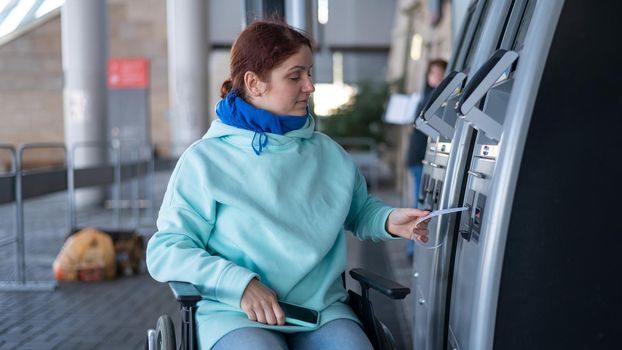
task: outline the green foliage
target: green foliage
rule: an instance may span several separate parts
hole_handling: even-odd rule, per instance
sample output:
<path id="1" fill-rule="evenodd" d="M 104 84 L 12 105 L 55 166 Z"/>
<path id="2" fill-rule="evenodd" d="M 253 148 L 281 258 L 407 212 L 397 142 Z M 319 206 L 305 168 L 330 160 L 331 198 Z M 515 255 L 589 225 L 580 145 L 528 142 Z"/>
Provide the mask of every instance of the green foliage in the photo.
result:
<path id="1" fill-rule="evenodd" d="M 390 87 L 386 84 L 378 84 L 364 83 L 359 85 L 356 94 L 349 103 L 339 108 L 330 116 L 320 118 L 320 130 L 330 136 L 335 138 L 344 137 L 369 137 L 374 139 L 378 143 L 384 143 L 383 123 L 382 119 Z"/>

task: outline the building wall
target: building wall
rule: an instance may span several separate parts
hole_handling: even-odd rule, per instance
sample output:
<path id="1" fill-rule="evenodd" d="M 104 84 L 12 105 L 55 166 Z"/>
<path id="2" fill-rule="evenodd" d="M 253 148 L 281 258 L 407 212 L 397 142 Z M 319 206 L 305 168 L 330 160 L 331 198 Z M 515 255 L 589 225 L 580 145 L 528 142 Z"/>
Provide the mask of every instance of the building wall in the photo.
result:
<path id="1" fill-rule="evenodd" d="M 406 92 L 420 91 L 424 84 L 425 76 L 425 71 L 427 67 L 427 62 L 433 59 L 442 58 L 448 61 L 451 54 L 452 39 L 451 16 L 451 11 L 449 2 L 445 2 L 443 6 L 443 16 L 439 23 L 435 26 L 430 25 L 432 20 L 429 11 L 429 6 L 422 0 L 419 7 L 422 10 L 413 12 L 411 32 L 421 34 L 423 41 L 422 55 L 420 59 L 414 60 L 409 57 L 407 67 Z"/>
<path id="2" fill-rule="evenodd" d="M 42 141 L 63 142 L 61 41 L 60 36 L 60 16 L 55 16 L 39 27 L 0 47 L 0 143 L 16 144 L 29 141 Z"/>
<path id="3" fill-rule="evenodd" d="M 0 143 L 12 144 L 16 146 L 22 143 L 39 142 L 64 142 L 62 90 L 61 22 L 59 13 L 0 48 Z M 144 57 L 150 60 L 150 92 L 151 132 L 153 141 L 158 145 L 167 144 L 169 139 L 169 127 L 166 113 L 168 106 L 166 35 L 166 1 L 154 0 L 108 0 L 108 9 L 109 57 Z M 39 159 L 51 158 L 49 162 L 56 162 L 58 155 L 42 151 L 36 161 L 32 156 L 27 160 L 40 163 Z M 0 162 L 6 162 L 6 155 L 0 155 Z"/>
<path id="4" fill-rule="evenodd" d="M 449 2 L 444 2 L 441 20 L 435 26 L 431 25 L 432 17 L 428 0 L 398 0 L 396 10 L 394 26 L 392 30 L 391 47 L 387 79 L 392 81 L 404 78 L 403 92 L 408 93 L 420 91 L 423 87 L 425 71 L 429 60 L 439 58 L 449 60 L 452 45 L 451 6 Z M 423 39 L 421 57 L 414 61 L 410 55 L 412 36 L 419 33 Z"/>
<path id="5" fill-rule="evenodd" d="M 60 37 L 60 17 L 56 16 L 44 23 L 41 27 L 27 33 L 20 38 L 0 47 L 0 143 L 15 145 L 26 141 L 49 142 L 63 142 L 62 88 L 61 46 Z M 24 154 L 24 165 L 29 167 L 45 164 L 62 162 L 62 152 L 45 150 L 37 152 L 30 151 Z M 3 150 L 0 154 L 0 170 L 7 169 L 10 161 L 9 153 Z"/>
<path id="6" fill-rule="evenodd" d="M 445 1 L 442 6 L 442 17 L 436 25 L 432 25 L 433 18 L 430 8 L 429 0 L 397 0 L 394 25 L 391 36 L 391 50 L 389 56 L 389 63 L 387 71 L 387 81 L 402 81 L 400 93 L 411 93 L 421 91 L 424 86 L 427 63 L 432 59 L 441 58 L 449 60 L 452 46 L 451 5 L 449 1 Z M 405 197 L 403 203 L 412 203 L 410 185 L 404 164 L 408 147 L 409 137 L 413 130 L 410 124 L 393 128 L 389 131 L 396 142 L 394 146 L 395 166 L 394 170 L 397 175 L 396 183 Z M 422 48 L 420 58 L 416 60 L 412 59 L 410 54 L 413 35 L 420 34 L 422 38 Z"/>

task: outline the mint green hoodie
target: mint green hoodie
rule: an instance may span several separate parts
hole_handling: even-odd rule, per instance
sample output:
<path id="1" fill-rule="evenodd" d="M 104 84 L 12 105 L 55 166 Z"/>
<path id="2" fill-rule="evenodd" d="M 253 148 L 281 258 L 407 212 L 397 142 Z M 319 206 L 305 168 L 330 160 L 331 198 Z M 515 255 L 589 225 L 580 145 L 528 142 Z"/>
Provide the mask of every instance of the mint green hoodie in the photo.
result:
<path id="1" fill-rule="evenodd" d="M 267 133 L 269 143 L 260 156 L 254 155 L 251 144 L 255 132 L 226 125 L 219 120 L 214 121 L 205 136 L 188 148 L 180 158 L 172 175 L 157 220 L 158 231 L 149 241 L 147 249 L 147 267 L 152 277 L 161 282 L 174 280 L 190 282 L 197 286 L 203 297 L 196 312 L 199 346 L 208 350 L 226 333 L 241 327 L 259 327 L 288 332 L 308 331 L 312 328 L 293 326 L 272 326 L 250 321 L 240 307 L 240 300 L 248 283 L 255 277 L 277 293 L 279 300 L 301 305 L 320 311 L 321 324 L 341 317 L 359 321 L 346 303 L 348 297 L 340 278 L 346 267 L 346 241 L 344 228 L 354 233 L 358 238 L 376 240 L 393 238 L 385 230 L 385 222 L 392 209 L 368 194 L 365 181 L 346 152 L 326 135 L 314 131 L 315 124 L 311 116 L 304 127 L 281 135 Z"/>

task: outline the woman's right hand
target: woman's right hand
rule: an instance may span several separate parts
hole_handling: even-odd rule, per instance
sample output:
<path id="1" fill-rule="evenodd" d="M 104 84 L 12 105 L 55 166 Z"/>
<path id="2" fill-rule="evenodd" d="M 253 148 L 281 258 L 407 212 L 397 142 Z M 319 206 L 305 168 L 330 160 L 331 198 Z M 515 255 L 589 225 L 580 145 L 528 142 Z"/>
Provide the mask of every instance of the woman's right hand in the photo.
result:
<path id="1" fill-rule="evenodd" d="M 246 288 L 241 299 L 241 308 L 247 315 L 250 320 L 272 325 L 284 325 L 285 321 L 285 315 L 278 302 L 277 296 L 275 292 L 262 284 L 258 279 L 253 278 Z"/>

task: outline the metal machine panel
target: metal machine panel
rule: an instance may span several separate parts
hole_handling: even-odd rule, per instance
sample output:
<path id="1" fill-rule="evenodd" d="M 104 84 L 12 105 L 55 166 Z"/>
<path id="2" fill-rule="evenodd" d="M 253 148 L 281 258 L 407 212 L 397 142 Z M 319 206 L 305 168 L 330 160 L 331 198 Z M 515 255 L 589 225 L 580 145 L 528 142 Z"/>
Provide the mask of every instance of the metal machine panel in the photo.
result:
<path id="1" fill-rule="evenodd" d="M 490 180 L 494 170 L 494 159 L 474 157 L 469 172 L 465 195 L 461 205 L 472 208 L 461 215 L 459 230 L 460 235 L 457 240 L 456 252 L 450 310 L 449 330 L 454 337 L 454 346 L 449 349 L 459 348 L 460 344 L 468 343 L 470 336 L 470 329 L 475 283 L 473 276 L 476 276 L 480 268 L 479 264 L 481 257 L 480 241 L 485 210 L 486 196 L 490 187 Z"/>
<path id="2" fill-rule="evenodd" d="M 415 273 L 420 278 L 413 278 L 413 290 L 417 290 L 425 302 L 421 305 L 415 302 L 414 323 L 414 341 L 415 349 L 437 349 L 445 347 L 447 343 L 447 326 L 446 310 L 448 306 L 447 294 L 451 279 L 453 262 L 452 253 L 457 230 L 458 215 L 444 215 L 436 220 L 432 220 L 428 227 L 430 241 L 424 246 L 416 245 L 413 264 Z M 457 206 L 464 187 L 464 176 L 468 167 L 468 161 L 473 145 L 472 138 L 473 130 L 455 112 L 453 106 L 460 97 L 462 88 L 458 88 L 449 96 L 447 101 L 441 105 L 438 111 L 432 111 L 430 115 L 440 116 L 441 121 L 453 128 L 453 135 L 448 137 L 441 131 L 439 138 L 431 141 L 436 152 L 434 159 L 425 158 L 423 172 L 424 193 L 423 208 L 432 210 L 448 208 Z M 468 75 L 470 67 L 477 68 L 485 61 L 495 47 L 504 23 L 505 15 L 509 13 L 512 0 L 502 1 L 474 1 L 469 10 L 472 14 L 470 23 L 466 23 L 464 39 L 469 42 L 460 43 L 460 48 L 452 59 L 451 68 Z"/>
<path id="3" fill-rule="evenodd" d="M 533 58 L 529 63 L 532 67 L 543 67 L 531 81 L 520 81 L 518 68 L 515 88 L 526 94 L 513 96 L 508 107 L 508 115 L 521 115 L 526 109 L 531 118 L 508 126 L 508 132 L 499 154 L 498 170 L 515 175 L 499 185 L 498 193 L 509 193 L 502 209 L 494 212 L 505 214 L 496 231 L 503 248 L 489 251 L 491 260 L 497 259 L 496 254 L 501 254 L 502 260 L 496 260 L 500 270 L 488 270 L 481 280 L 484 294 L 497 295 L 494 319 L 494 349 L 619 349 L 621 287 L 619 276 L 622 223 L 620 219 L 620 199 L 622 195 L 622 183 L 618 180 L 622 101 L 619 81 L 622 56 L 622 42 L 607 34 L 620 32 L 622 3 L 566 0 L 563 4 L 552 38 L 548 55 Z M 525 52 L 530 44 L 531 28 L 526 34 Z M 477 308 L 489 312 L 493 310 L 482 305 Z M 506 168 L 505 159 L 515 161 Z M 490 196 L 491 205 L 497 200 L 496 196 Z M 603 58 L 596 65 L 593 57 Z"/>
<path id="4" fill-rule="evenodd" d="M 428 336 L 430 332 L 430 325 L 429 314 L 427 306 L 425 303 L 425 298 L 419 289 L 415 290 L 414 312 L 414 316 L 416 324 L 413 325 L 414 327 L 413 349 L 426 349 L 426 343 L 429 341 Z"/>
<path id="5" fill-rule="evenodd" d="M 558 15 L 562 5 L 562 1 L 517 1 L 509 22 L 515 26 L 507 29 L 500 41 L 504 46 L 511 42 L 514 47 L 505 47 L 519 54 L 518 63 L 505 62 L 507 69 L 485 95 L 485 102 L 482 110 L 474 109 L 478 116 L 471 118 L 467 110 L 464 117 L 479 130 L 475 143 L 463 204 L 472 206 L 469 217 L 461 220 L 461 234 L 456 249 L 456 260 L 453 278 L 449 324 L 451 340 L 448 344 L 450 349 L 492 349 L 495 324 L 496 306 L 505 239 L 502 228 L 509 216 L 509 204 L 513 195 L 506 187 L 517 178 L 517 142 L 525 136 L 530 116 L 529 110 L 532 106 L 539 77 L 542 71 L 542 64 L 547 54 Z M 494 130 L 477 124 L 483 122 L 485 117 L 502 128 Z"/>
<path id="6" fill-rule="evenodd" d="M 450 125 L 455 125 L 458 120 L 456 111 L 455 111 L 453 107 L 457 102 L 460 98 L 461 94 L 459 93 L 447 98 L 449 99 L 445 102 L 448 107 L 443 110 L 442 119 L 446 121 L 448 123 L 453 123 Z"/>
<path id="7" fill-rule="evenodd" d="M 454 277 L 450 305 L 450 317 L 449 328 L 450 332 L 454 334 L 456 345 L 460 346 L 469 342 L 471 334 L 471 318 L 473 310 L 474 287 L 476 282 L 473 278 L 479 269 L 479 243 L 469 240 L 458 238 L 456 249 L 455 267 L 459 272 L 454 273 Z M 467 345 L 464 349 L 470 349 Z"/>
<path id="8" fill-rule="evenodd" d="M 416 253 L 423 255 L 419 262 L 413 269 L 413 275 L 416 288 L 424 299 L 429 299 L 430 292 L 430 288 L 432 280 L 433 265 L 435 252 L 429 249 L 419 249 Z"/>
<path id="9" fill-rule="evenodd" d="M 504 123 L 506 116 L 506 111 L 514 79 L 509 79 L 501 82 L 491 88 L 486 97 L 484 112 L 500 124 Z"/>

